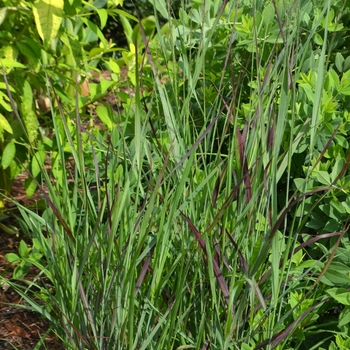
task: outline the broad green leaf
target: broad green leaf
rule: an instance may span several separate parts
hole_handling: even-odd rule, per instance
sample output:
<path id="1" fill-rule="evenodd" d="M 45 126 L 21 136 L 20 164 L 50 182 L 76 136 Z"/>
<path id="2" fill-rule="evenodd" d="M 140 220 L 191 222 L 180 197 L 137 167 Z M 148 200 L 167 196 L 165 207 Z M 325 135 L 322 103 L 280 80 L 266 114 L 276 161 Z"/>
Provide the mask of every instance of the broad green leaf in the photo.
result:
<path id="1" fill-rule="evenodd" d="M 163 17 L 166 19 L 169 19 L 169 17 L 167 9 L 165 0 L 148 0 L 162 16 Z"/>
<path id="2" fill-rule="evenodd" d="M 335 63 L 337 70 L 341 73 L 343 72 L 343 68 L 344 58 L 341 53 L 338 52 L 336 55 L 335 59 Z"/>
<path id="3" fill-rule="evenodd" d="M 7 92 L 7 86 L 11 92 L 15 92 L 16 90 L 10 85 L 5 84 L 7 83 L 1 82 L 0 83 L 0 89 L 6 90 Z"/>
<path id="4" fill-rule="evenodd" d="M 317 149 L 321 152 L 323 151 L 327 144 L 328 140 L 324 135 L 320 134 L 321 135 L 317 135 L 316 140 Z"/>
<path id="5" fill-rule="evenodd" d="M 48 47 L 56 37 L 59 29 L 61 25 L 63 13 L 64 4 L 64 0 L 40 0 L 33 3 L 33 13 L 37 29 L 40 36 L 44 43 L 45 47 Z"/>
<path id="6" fill-rule="evenodd" d="M 18 41 L 16 41 L 16 44 L 22 54 L 26 56 L 33 61 L 34 65 L 38 63 L 41 58 L 41 45 L 30 37 L 24 36 Z"/>
<path id="7" fill-rule="evenodd" d="M 303 258 L 305 254 L 303 254 L 303 250 L 302 249 L 297 252 L 298 253 L 293 254 L 293 255 L 291 259 L 292 263 L 293 263 L 297 266 L 298 266 L 302 263 L 303 259 Z M 295 246 L 295 247 L 296 248 L 298 245 Z"/>
<path id="8" fill-rule="evenodd" d="M 16 44 L 23 55 L 36 62 L 34 64 L 36 65 L 39 61 L 40 56 L 36 56 L 36 55 L 33 50 L 31 45 L 29 45 L 19 42 L 16 43 Z"/>
<path id="9" fill-rule="evenodd" d="M 331 183 L 330 177 L 329 173 L 328 173 L 324 171 L 318 171 L 317 176 L 317 180 L 322 184 L 326 185 L 330 185 Z"/>
<path id="10" fill-rule="evenodd" d="M 336 70 L 330 69 L 328 73 L 327 77 L 329 81 L 329 88 L 337 88 L 340 83 L 339 76 L 335 71 Z"/>
<path id="11" fill-rule="evenodd" d="M 343 310 L 341 312 L 339 316 L 339 319 L 338 326 L 341 327 L 349 323 L 350 321 L 350 308 L 349 306 L 345 306 Z"/>
<path id="12" fill-rule="evenodd" d="M 20 257 L 17 254 L 13 253 L 9 253 L 5 255 L 5 257 L 9 263 L 17 263 L 20 261 Z"/>
<path id="13" fill-rule="evenodd" d="M 107 10 L 103 9 L 97 9 L 97 13 L 99 16 L 101 25 L 101 29 L 102 29 L 106 26 L 108 17 L 108 13 Z"/>
<path id="14" fill-rule="evenodd" d="M 293 179 L 294 184 L 297 190 L 301 190 L 305 185 L 305 179 L 301 178 L 297 178 Z"/>
<path id="15" fill-rule="evenodd" d="M 348 142 L 346 138 L 338 134 L 338 135 L 335 136 L 335 140 L 339 146 L 340 146 L 344 149 L 348 149 L 349 148 L 348 146 Z"/>
<path id="16" fill-rule="evenodd" d="M 315 93 L 311 85 L 310 84 L 300 83 L 299 86 L 302 87 L 307 96 L 309 100 L 309 101 L 313 101 L 314 99 L 314 95 Z"/>
<path id="17" fill-rule="evenodd" d="M 341 262 L 347 266 L 350 266 L 350 258 L 349 249 L 344 248 L 340 247 L 338 247 L 336 256 L 337 260 L 341 261 Z M 346 206 L 346 204 L 347 203 L 343 202 L 343 206 Z"/>
<path id="18" fill-rule="evenodd" d="M 331 288 L 333 289 L 328 289 L 327 292 L 329 295 L 340 303 L 348 306 L 350 305 L 350 293 L 347 289 L 341 288 Z"/>
<path id="19" fill-rule="evenodd" d="M 15 279 L 20 278 L 28 274 L 29 271 L 31 266 L 30 264 L 22 262 L 19 266 L 16 267 L 13 273 L 13 278 Z"/>
<path id="20" fill-rule="evenodd" d="M 346 96 L 350 96 L 350 87 L 348 86 L 346 87 L 342 87 L 338 89 L 338 91 L 339 93 L 344 95 Z"/>
<path id="21" fill-rule="evenodd" d="M 32 159 L 31 169 L 32 171 L 32 175 L 33 177 L 37 177 L 40 172 L 41 174 L 42 168 L 43 166 L 45 161 L 46 155 L 45 151 L 39 151 L 35 153 Z"/>
<path id="22" fill-rule="evenodd" d="M 277 35 L 272 35 L 268 37 L 265 41 L 268 43 L 276 44 L 277 43 L 281 43 L 279 44 L 283 43 L 283 40 L 279 34 L 275 34 Z"/>
<path id="23" fill-rule="evenodd" d="M 300 263 L 299 268 L 303 268 L 306 269 L 312 267 L 314 271 L 321 271 L 324 265 L 321 261 L 313 260 L 309 259 L 311 260 L 305 260 L 304 262 Z"/>
<path id="24" fill-rule="evenodd" d="M 18 49 L 16 46 L 12 45 L 5 45 L 1 47 L 0 52 L 0 57 L 5 60 L 13 61 L 17 62 L 18 53 Z"/>
<path id="25" fill-rule="evenodd" d="M 39 253 L 32 253 L 32 255 L 31 253 L 29 257 L 28 255 L 28 260 L 29 262 L 33 262 L 34 263 L 39 261 L 43 256 L 43 254 Z"/>
<path id="26" fill-rule="evenodd" d="M 337 178 L 343 168 L 345 164 L 345 159 L 342 158 L 338 160 L 337 159 L 333 167 L 333 169 L 331 174 L 331 178 L 332 182 Z"/>
<path id="27" fill-rule="evenodd" d="M 100 89 L 101 91 L 99 84 L 90 83 L 89 86 L 90 95 L 92 99 L 96 98 L 100 93 Z"/>
<path id="28" fill-rule="evenodd" d="M 0 59 L 0 65 L 6 68 L 26 68 L 26 66 L 16 61 L 9 59 Z"/>
<path id="29" fill-rule="evenodd" d="M 29 142 L 33 143 L 37 140 L 38 132 L 38 128 L 39 126 L 37 116 L 32 109 L 31 111 L 29 111 L 27 115 L 23 116 L 23 121 L 26 128 L 27 133 L 29 141 Z"/>
<path id="30" fill-rule="evenodd" d="M 102 53 L 105 52 L 105 49 L 101 48 L 94 48 L 92 49 L 91 49 L 89 53 L 89 57 L 92 58 L 96 56 L 98 56 Z"/>
<path id="31" fill-rule="evenodd" d="M 28 81 L 24 79 L 22 89 L 23 93 L 21 106 L 21 110 L 23 117 L 24 124 L 27 132 L 29 141 L 33 142 L 37 139 L 39 123 L 36 115 L 33 110 L 33 93 L 30 85 Z"/>
<path id="32" fill-rule="evenodd" d="M 275 11 L 272 3 L 270 3 L 266 5 L 262 13 L 262 19 L 264 22 L 266 26 L 274 22 Z"/>
<path id="33" fill-rule="evenodd" d="M 319 207 L 327 216 L 336 220 L 339 220 L 340 215 L 345 214 L 346 212 L 345 208 L 340 202 L 336 200 L 332 200 L 330 204 L 329 203 L 325 204 L 321 204 Z"/>
<path id="34" fill-rule="evenodd" d="M 8 96 L 2 92 L 0 90 L 0 104 L 6 111 L 11 112 L 12 110 L 12 108 L 9 102 L 10 102 L 10 100 Z"/>
<path id="35" fill-rule="evenodd" d="M 349 70 L 345 72 L 344 72 L 341 79 L 341 86 L 344 88 L 349 87 L 350 83 L 350 72 Z"/>
<path id="36" fill-rule="evenodd" d="M 348 56 L 345 61 L 343 65 L 343 71 L 346 71 L 350 69 L 350 56 Z"/>
<path id="37" fill-rule="evenodd" d="M 299 292 L 294 292 L 290 293 L 289 297 L 288 302 L 291 306 L 292 308 L 296 306 L 300 300 L 301 298 L 299 294 L 297 293 Z"/>
<path id="38" fill-rule="evenodd" d="M 13 134 L 13 130 L 12 130 L 11 126 L 5 117 L 1 114 L 0 115 L 0 138 L 3 135 L 4 131 L 9 132 L 7 133 Z"/>
<path id="39" fill-rule="evenodd" d="M 112 130 L 113 126 L 113 124 L 109 116 L 109 113 L 106 107 L 99 105 L 101 106 L 97 106 L 96 110 L 97 114 L 106 127 L 110 130 Z"/>
<path id="40" fill-rule="evenodd" d="M 37 187 L 35 180 L 30 177 L 25 180 L 24 185 L 27 197 L 30 198 L 33 196 L 36 191 Z"/>
<path id="41" fill-rule="evenodd" d="M 350 278 L 345 274 L 337 270 L 330 268 L 329 267 L 323 276 L 322 275 L 321 282 L 323 283 L 330 286 L 340 286 L 349 285 L 350 283 Z"/>
<path id="42" fill-rule="evenodd" d="M 343 273 L 344 274 L 348 274 L 349 272 L 349 266 L 339 261 L 333 261 L 330 266 L 329 268 L 332 269 L 336 270 Z"/>
<path id="43" fill-rule="evenodd" d="M 315 43 L 318 45 L 322 46 L 324 42 L 323 43 L 323 38 L 317 33 L 314 34 L 314 38 L 313 38 Z"/>
<path id="44" fill-rule="evenodd" d="M 111 86 L 115 85 L 115 82 L 113 81 L 108 80 L 103 78 L 100 79 L 101 93 L 104 94 Z"/>
<path id="45" fill-rule="evenodd" d="M 3 168 L 4 169 L 8 168 L 13 160 L 15 156 L 16 152 L 16 147 L 14 141 L 10 141 L 4 148 L 1 160 L 1 164 Z"/>
<path id="46" fill-rule="evenodd" d="M 338 219 L 331 219 L 330 218 L 324 227 L 324 230 L 327 232 L 335 232 L 341 230 L 342 226 L 342 224 L 340 220 Z"/>
<path id="47" fill-rule="evenodd" d="M 114 60 L 110 59 L 107 63 L 110 69 L 113 73 L 115 73 L 119 75 L 120 73 L 120 67 Z"/>
<path id="48" fill-rule="evenodd" d="M 329 114 L 338 112 L 337 111 L 337 107 L 338 105 L 337 101 L 335 101 L 331 95 L 324 100 L 323 101 L 322 100 L 323 104 L 322 108 L 324 112 Z"/>
<path id="49" fill-rule="evenodd" d="M 27 257 L 29 252 L 30 252 L 30 248 L 28 248 L 26 243 L 22 240 L 21 239 L 18 250 L 20 257 L 24 258 Z"/>

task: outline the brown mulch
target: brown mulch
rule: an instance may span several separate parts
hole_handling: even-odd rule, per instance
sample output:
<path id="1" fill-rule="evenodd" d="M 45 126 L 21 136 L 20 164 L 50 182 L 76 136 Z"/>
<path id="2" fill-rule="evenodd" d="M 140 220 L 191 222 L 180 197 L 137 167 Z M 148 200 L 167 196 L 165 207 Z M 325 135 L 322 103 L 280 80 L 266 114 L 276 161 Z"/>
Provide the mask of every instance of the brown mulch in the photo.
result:
<path id="1" fill-rule="evenodd" d="M 25 301 L 21 298 L 13 288 L 3 283 L 0 287 L 0 349 L 9 349 L 30 350 L 34 349 L 40 340 L 46 333 L 50 327 L 49 322 L 42 318 L 40 314 L 20 308 L 20 305 L 26 305 Z M 30 246 L 30 240 L 19 231 L 18 235 L 6 233 L 0 228 L 0 274 L 7 279 L 11 279 L 15 266 L 11 266 L 4 256 L 9 253 L 18 253 L 18 247 L 21 240 L 26 241 Z M 23 183 L 24 181 L 24 176 L 20 176 L 14 183 L 12 194 L 13 198 L 22 204 L 28 206 L 33 204 L 40 199 L 39 193 L 29 200 L 25 194 Z M 61 350 L 66 349 L 59 339 L 51 332 L 46 336 L 40 349 Z M 0 221 L 0 224 L 10 227 L 19 227 L 13 214 L 13 208 L 9 208 L 8 217 Z M 30 280 L 35 278 L 39 271 L 33 266 L 24 278 Z"/>

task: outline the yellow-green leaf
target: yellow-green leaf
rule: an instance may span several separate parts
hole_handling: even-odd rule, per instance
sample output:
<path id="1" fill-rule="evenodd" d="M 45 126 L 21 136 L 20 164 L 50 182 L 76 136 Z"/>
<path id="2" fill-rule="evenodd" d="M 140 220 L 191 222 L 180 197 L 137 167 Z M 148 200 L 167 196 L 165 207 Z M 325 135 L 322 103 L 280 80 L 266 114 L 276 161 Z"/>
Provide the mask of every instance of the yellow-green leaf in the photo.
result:
<path id="1" fill-rule="evenodd" d="M 37 187 L 37 185 L 35 181 L 31 178 L 27 178 L 29 179 L 26 179 L 24 185 L 27 197 L 30 198 L 33 196 L 36 191 Z"/>
<path id="2" fill-rule="evenodd" d="M 120 66 L 112 59 L 110 59 L 107 64 L 108 64 L 109 67 L 112 72 L 115 73 L 119 75 L 120 73 Z"/>
<path id="3" fill-rule="evenodd" d="M 97 9 L 97 13 L 99 16 L 101 25 L 101 29 L 102 29 L 106 26 L 108 17 L 108 13 L 107 10 L 103 9 Z"/>
<path id="4" fill-rule="evenodd" d="M 15 92 L 15 90 L 12 86 L 7 84 L 3 82 L 0 82 L 0 89 L 7 90 L 7 86 L 11 92 Z"/>
<path id="5" fill-rule="evenodd" d="M 0 139 L 5 130 L 6 132 L 13 134 L 13 131 L 9 123 L 5 117 L 1 114 L 0 115 Z"/>
<path id="6" fill-rule="evenodd" d="M 53 40 L 56 37 L 62 21 L 64 4 L 64 0 L 39 0 L 33 4 L 33 13 L 36 25 L 38 32 L 46 47 L 50 45 Z"/>
<path id="7" fill-rule="evenodd" d="M 33 156 L 31 168 L 33 177 L 37 177 L 37 175 L 41 172 L 45 161 L 46 155 L 45 151 L 37 151 Z"/>
<path id="8" fill-rule="evenodd" d="M 6 68 L 26 68 L 26 66 L 16 61 L 9 59 L 1 59 L 0 61 L 0 65 L 5 67 Z"/>
<path id="9" fill-rule="evenodd" d="M 108 7 L 117 6 L 121 5 L 122 7 L 123 5 L 123 1 L 125 0 L 109 0 L 108 3 Z"/>
<path id="10" fill-rule="evenodd" d="M 0 104 L 6 111 L 11 112 L 12 110 L 12 108 L 9 102 L 10 102 L 10 100 L 8 96 L 2 92 L 0 90 Z M 0 132 L 1 134 L 1 130 Z"/>
<path id="11" fill-rule="evenodd" d="M 23 116 L 23 120 L 27 131 L 28 137 L 30 142 L 34 142 L 37 138 L 39 125 L 37 117 L 33 110 L 33 93 L 30 84 L 25 80 L 22 89 L 23 93 L 21 107 L 21 111 Z"/>
<path id="12" fill-rule="evenodd" d="M 7 59 L 11 61 L 16 61 L 18 56 L 18 48 L 12 45 L 4 45 L 0 50 L 0 57 L 4 59 Z"/>
<path id="13" fill-rule="evenodd" d="M 113 124 L 110 118 L 107 108 L 104 106 L 97 106 L 96 110 L 97 114 L 105 126 L 110 130 L 112 130 L 113 126 Z"/>

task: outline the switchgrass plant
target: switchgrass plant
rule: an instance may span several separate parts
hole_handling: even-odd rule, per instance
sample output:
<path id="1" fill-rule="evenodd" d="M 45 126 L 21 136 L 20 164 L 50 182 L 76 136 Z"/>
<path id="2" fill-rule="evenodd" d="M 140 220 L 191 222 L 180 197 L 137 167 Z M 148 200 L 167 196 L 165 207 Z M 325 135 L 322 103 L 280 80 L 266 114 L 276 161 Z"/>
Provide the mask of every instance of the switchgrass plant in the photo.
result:
<path id="1" fill-rule="evenodd" d="M 338 285 L 325 276 L 348 227 L 346 214 L 336 228 L 320 229 L 319 235 L 311 230 L 317 208 L 341 190 L 339 183 L 345 176 L 349 160 L 345 158 L 333 168 L 324 166 L 324 158 L 336 140 L 339 125 L 325 135 L 322 126 L 326 119 L 324 89 L 327 72 L 328 41 L 331 6 L 329 1 L 315 7 L 312 19 L 309 4 L 277 2 L 252 5 L 252 11 L 235 1 L 194 3 L 188 14 L 180 9 L 180 20 L 170 20 L 168 34 L 159 32 L 155 40 L 147 44 L 143 63 L 137 60 L 135 98 L 120 114 L 109 114 L 113 127 L 106 130 L 87 130 L 82 124 L 79 107 L 74 115 L 67 115 L 60 103 L 57 111 L 53 109 L 54 133 L 61 161 L 51 173 L 44 172 L 48 193 L 42 192 L 48 207 L 40 214 L 19 205 L 23 229 L 43 256 L 26 258 L 41 270 L 37 279 L 24 285 L 15 280 L 8 281 L 26 300 L 28 307 L 49 319 L 56 334 L 70 349 L 304 349 L 328 347 L 337 328 L 324 317 L 334 305 L 324 288 Z M 142 96 L 143 70 L 147 66 L 153 74 L 154 89 L 149 96 Z M 323 22 L 323 42 L 315 54 L 311 43 Z M 319 180 L 327 169 L 333 174 L 328 184 Z M 161 82 L 158 65 L 166 68 L 166 85 Z M 338 341 L 345 341 L 346 328 L 343 324 Z M 329 333 L 321 341 L 316 334 L 319 330 Z M 73 160 L 66 169 L 67 151 Z M 312 96 L 313 102 L 310 106 L 302 105 Z M 320 240 L 330 240 L 330 245 L 319 244 Z M 308 73 L 311 87 L 305 88 Z M 303 27 L 309 15 L 308 30 Z"/>

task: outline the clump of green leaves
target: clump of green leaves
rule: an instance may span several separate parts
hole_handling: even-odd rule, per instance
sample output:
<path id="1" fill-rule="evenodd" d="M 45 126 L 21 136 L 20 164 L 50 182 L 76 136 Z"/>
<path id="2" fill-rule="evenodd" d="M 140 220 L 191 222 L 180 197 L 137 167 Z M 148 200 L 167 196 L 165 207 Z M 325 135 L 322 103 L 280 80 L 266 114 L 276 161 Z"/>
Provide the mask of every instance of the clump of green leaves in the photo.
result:
<path id="1" fill-rule="evenodd" d="M 17 265 L 13 273 L 13 278 L 17 279 L 25 277 L 29 271 L 30 267 L 34 264 L 35 265 L 39 265 L 42 269 L 44 266 L 39 262 L 43 256 L 41 247 L 37 239 L 33 238 L 33 247 L 28 247 L 27 243 L 23 240 L 21 240 L 18 249 L 18 254 L 12 253 L 8 253 L 5 257 L 10 264 L 15 264 Z"/>
<path id="2" fill-rule="evenodd" d="M 115 85 L 119 78 L 120 66 L 111 60 L 111 55 L 121 49 L 105 39 L 102 32 L 108 17 L 125 16 L 137 21 L 135 17 L 129 15 L 119 8 L 123 1 L 109 2 L 106 9 L 104 3 L 87 3 L 80 1 L 33 2 L 23 1 L 19 7 L 16 1 L 7 0 L 0 10 L 1 15 L 0 24 L 0 65 L 3 72 L 0 82 L 0 147 L 1 151 L 0 166 L 0 209 L 4 207 L 3 196 L 9 195 L 14 178 L 25 169 L 31 170 L 33 176 L 25 183 L 26 194 L 31 197 L 37 189 L 36 181 L 41 180 L 41 169 L 45 162 L 47 152 L 53 152 L 53 158 L 57 164 L 66 161 L 58 156 L 56 145 L 47 137 L 48 129 L 59 128 L 64 132 L 60 122 L 53 121 L 52 110 L 58 109 L 58 100 L 63 101 L 67 112 L 72 113 L 76 108 L 84 108 L 89 104 L 102 98 L 108 89 Z M 96 71 L 99 64 L 104 64 L 115 73 L 113 82 L 103 81 L 96 90 L 91 85 L 91 97 L 79 98 L 79 106 L 76 106 L 76 92 L 80 93 L 80 85 L 92 69 Z M 98 16 L 99 26 L 89 19 L 94 15 Z M 66 122 L 73 133 L 73 126 L 67 118 Z M 55 88 L 55 96 L 49 93 Z"/>

